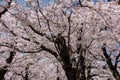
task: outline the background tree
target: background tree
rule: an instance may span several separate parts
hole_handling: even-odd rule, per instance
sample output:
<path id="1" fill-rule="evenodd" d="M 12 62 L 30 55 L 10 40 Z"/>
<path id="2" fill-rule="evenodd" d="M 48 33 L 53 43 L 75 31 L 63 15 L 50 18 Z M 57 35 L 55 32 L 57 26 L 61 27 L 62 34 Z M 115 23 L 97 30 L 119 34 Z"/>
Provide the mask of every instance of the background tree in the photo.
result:
<path id="1" fill-rule="evenodd" d="M 74 1 L 67 2 L 65 3 L 62 1 L 58 4 L 49 5 L 46 7 L 41 6 L 40 0 L 25 0 L 25 2 L 20 2 L 17 0 L 15 1 L 9 0 L 7 1 L 3 1 L 0 7 L 0 28 L 1 32 L 0 45 L 0 54 L 1 52 L 0 59 L 0 79 L 2 80 L 6 79 L 15 80 L 22 79 L 27 80 L 31 79 L 40 80 L 66 80 L 64 79 L 73 80 L 90 80 L 98 78 L 101 79 L 101 78 L 106 79 L 109 77 L 113 80 L 114 79 L 119 80 L 120 78 L 119 68 L 120 64 L 119 41 L 119 14 L 119 6 L 117 6 L 117 2 L 113 1 L 113 3 L 109 3 L 109 6 L 106 7 L 107 4 L 102 4 L 98 1 L 98 5 L 94 6 L 93 7 L 91 2 L 90 4 L 85 1 L 78 1 L 74 3 Z M 49 58 L 52 62 L 48 61 Z M 56 76 L 52 75 L 56 74 Z M 49 69 L 48 67 L 49 64 Z"/>

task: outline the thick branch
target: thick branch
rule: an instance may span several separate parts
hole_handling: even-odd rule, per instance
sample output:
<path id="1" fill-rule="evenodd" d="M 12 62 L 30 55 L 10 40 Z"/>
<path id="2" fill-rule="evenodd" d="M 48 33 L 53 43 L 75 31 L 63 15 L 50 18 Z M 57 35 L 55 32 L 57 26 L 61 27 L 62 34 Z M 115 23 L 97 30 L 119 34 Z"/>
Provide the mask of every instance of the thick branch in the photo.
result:
<path id="1" fill-rule="evenodd" d="M 118 60 L 120 57 L 120 51 L 115 60 L 115 67 L 117 68 L 119 61 Z"/>
<path id="2" fill-rule="evenodd" d="M 49 36 L 46 34 L 38 31 L 33 28 L 33 26 L 29 25 L 28 25 L 35 33 L 41 36 L 43 36 L 47 38 L 48 40 L 52 41 L 50 37 L 51 36 Z"/>
<path id="3" fill-rule="evenodd" d="M 0 80 L 4 80 L 4 75 L 6 74 L 7 70 L 7 66 L 2 66 L 4 67 L 0 68 Z"/>
<path id="4" fill-rule="evenodd" d="M 56 52 L 42 45 L 41 48 L 41 49 L 50 53 L 58 59 L 58 56 Z"/>
<path id="5" fill-rule="evenodd" d="M 0 19 L 1 17 L 1 16 L 7 12 L 10 7 L 10 6 L 12 2 L 12 0 L 10 0 L 8 3 L 7 7 L 5 8 L 4 9 L 4 10 L 0 12 Z"/>
<path id="6" fill-rule="evenodd" d="M 0 80 L 4 80 L 4 77 L 8 70 L 6 69 L 9 67 L 5 65 L 5 67 L 4 65 L 1 69 L 0 67 Z M 8 64 L 12 63 L 14 55 L 15 55 L 15 52 L 13 51 L 11 51 L 9 56 L 6 60 L 6 61 Z"/>
<path id="7" fill-rule="evenodd" d="M 105 45 L 106 44 L 104 44 L 101 49 L 102 49 L 103 53 L 104 57 L 105 56 L 107 64 L 113 75 L 116 80 L 119 80 L 120 79 L 120 75 L 118 71 L 117 72 L 117 68 L 112 64 L 112 61 L 110 57 L 107 52 Z"/>

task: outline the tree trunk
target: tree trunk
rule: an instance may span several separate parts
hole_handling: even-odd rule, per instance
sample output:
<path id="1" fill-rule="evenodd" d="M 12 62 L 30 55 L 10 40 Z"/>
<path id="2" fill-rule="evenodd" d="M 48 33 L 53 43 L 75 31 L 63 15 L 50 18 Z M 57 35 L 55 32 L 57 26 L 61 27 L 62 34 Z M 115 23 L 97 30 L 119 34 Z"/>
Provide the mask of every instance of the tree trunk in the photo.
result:
<path id="1" fill-rule="evenodd" d="M 66 57 L 62 58 L 66 60 L 62 61 L 64 62 L 63 68 L 65 71 L 66 75 L 68 79 L 69 80 L 86 80 L 85 70 L 86 68 L 85 63 L 85 59 L 83 55 L 81 55 L 79 59 L 78 63 L 77 67 L 78 66 L 77 68 L 72 68 L 72 64 L 70 63 L 69 59 L 66 59 L 69 57 L 64 58 Z"/>
<path id="2" fill-rule="evenodd" d="M 72 68 L 72 65 L 70 61 L 70 57 L 68 52 L 68 48 L 67 47 L 63 47 L 60 52 L 60 56 L 62 60 L 63 64 L 64 65 L 62 65 L 68 79 L 69 80 L 76 80 L 76 69 Z"/>
<path id="3" fill-rule="evenodd" d="M 68 79 L 69 80 L 77 80 L 76 75 L 76 69 L 74 69 L 71 67 L 68 67 L 64 68 L 66 75 Z"/>
<path id="4" fill-rule="evenodd" d="M 76 74 L 77 80 L 86 80 L 85 69 L 86 69 L 85 64 L 85 59 L 83 55 L 80 55 L 79 60 L 77 64 L 77 68 L 76 71 L 77 69 Z"/>
<path id="5" fill-rule="evenodd" d="M 63 63 L 62 66 L 65 72 L 68 79 L 69 80 L 86 80 L 85 71 L 85 58 L 83 54 L 85 53 L 85 52 L 84 48 L 83 50 L 81 46 L 79 46 L 80 48 L 78 48 L 78 54 L 80 54 L 79 60 L 78 63 L 78 67 L 74 68 L 72 67 L 72 63 L 70 61 L 70 57 L 71 51 L 70 53 L 71 48 L 68 44 L 68 46 L 66 45 L 66 41 L 64 37 L 62 35 L 58 35 L 56 38 L 56 41 L 55 41 L 59 51 L 59 54 Z"/>

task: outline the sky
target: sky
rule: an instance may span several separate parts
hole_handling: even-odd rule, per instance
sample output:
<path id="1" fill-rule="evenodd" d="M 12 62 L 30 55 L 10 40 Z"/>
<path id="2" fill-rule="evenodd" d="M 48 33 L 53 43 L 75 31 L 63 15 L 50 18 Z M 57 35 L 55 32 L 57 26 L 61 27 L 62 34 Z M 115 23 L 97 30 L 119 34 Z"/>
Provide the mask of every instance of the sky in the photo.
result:
<path id="1" fill-rule="evenodd" d="M 95 3 L 93 4 L 96 4 L 98 0 L 91 0 Z M 45 2 L 46 3 L 47 3 L 51 0 L 44 0 Z M 103 0 L 101 1 L 106 2 L 108 0 Z"/>
<path id="2" fill-rule="evenodd" d="M 21 3 L 23 3 L 25 1 L 23 0 L 17 0 Z M 44 0 L 45 3 L 47 3 L 51 0 Z M 93 2 L 97 2 L 99 0 L 92 0 Z M 103 0 L 104 3 L 106 0 Z"/>
<path id="3" fill-rule="evenodd" d="M 23 4 L 24 4 L 24 1 L 26 0 L 18 0 L 18 3 Z M 46 6 L 48 4 L 50 0 L 44 0 Z M 95 3 L 93 4 L 96 4 L 98 0 L 91 0 Z M 103 0 L 103 2 L 106 2 L 106 0 Z M 0 0 L 0 4 L 4 4 L 1 2 Z"/>
<path id="4" fill-rule="evenodd" d="M 96 4 L 98 0 L 91 0 L 95 3 L 93 4 Z M 44 0 L 46 4 L 51 0 Z M 108 0 L 103 0 L 103 2 L 106 2 Z"/>

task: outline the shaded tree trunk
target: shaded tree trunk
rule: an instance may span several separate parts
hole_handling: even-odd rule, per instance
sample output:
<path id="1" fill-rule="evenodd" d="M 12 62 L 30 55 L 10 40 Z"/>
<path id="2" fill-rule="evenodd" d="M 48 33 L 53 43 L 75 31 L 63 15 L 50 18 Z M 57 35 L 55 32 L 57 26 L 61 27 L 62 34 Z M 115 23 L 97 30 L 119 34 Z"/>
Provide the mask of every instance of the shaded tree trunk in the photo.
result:
<path id="1" fill-rule="evenodd" d="M 69 80 L 77 80 L 76 75 L 76 69 L 74 69 L 71 67 L 68 67 L 64 68 L 66 75 L 68 79 Z"/>
<path id="2" fill-rule="evenodd" d="M 69 80 L 76 80 L 76 69 L 72 68 L 72 63 L 71 65 L 69 52 L 70 48 L 69 50 L 67 44 L 66 46 L 66 41 L 64 37 L 60 34 L 58 34 L 57 38 L 56 36 L 55 44 L 56 44 L 59 51 L 60 52 L 58 52 L 60 56 L 63 63 L 62 66 L 68 79 Z"/>
<path id="3" fill-rule="evenodd" d="M 86 49 L 84 49 L 82 43 L 81 43 L 83 35 L 83 29 L 81 27 L 79 30 L 78 37 L 77 42 L 78 40 L 77 47 L 77 54 L 79 54 L 79 59 L 77 63 L 77 73 L 76 74 L 77 80 L 86 80 L 85 70 L 86 68 L 85 63 L 85 59 Z M 82 23 L 81 25 L 83 25 Z"/>
<path id="4" fill-rule="evenodd" d="M 62 65 L 64 70 L 65 70 L 66 75 L 68 79 L 69 80 L 76 80 L 76 69 L 72 68 L 72 65 L 70 61 L 70 57 L 68 52 L 68 48 L 64 46 L 61 50 L 60 52 L 60 56 L 62 59 L 63 65 Z"/>
<path id="5" fill-rule="evenodd" d="M 87 65 L 87 80 L 93 80 L 91 73 L 91 62 L 88 67 Z"/>
<path id="6" fill-rule="evenodd" d="M 85 62 L 85 57 L 81 54 L 80 53 L 79 62 L 78 60 L 76 71 L 77 69 L 76 76 L 77 80 L 86 80 L 85 69 L 86 69 Z"/>
<path id="7" fill-rule="evenodd" d="M 70 51 L 71 49 L 70 45 L 68 50 L 68 45 L 67 47 L 66 42 L 64 38 L 65 37 L 60 36 L 62 35 L 57 35 L 59 36 L 56 38 L 56 42 L 55 40 L 57 47 L 58 45 L 58 50 L 60 51 L 59 54 L 63 63 L 62 66 L 68 79 L 69 80 L 86 80 L 85 71 L 85 67 L 86 69 L 85 64 L 85 57 L 83 55 L 85 52 L 84 48 L 83 50 L 82 47 L 78 48 L 79 50 L 78 49 L 78 54 L 80 54 L 79 60 L 77 64 L 79 64 L 77 66 L 79 67 L 75 68 L 72 67 L 72 63 L 70 61 Z"/>

